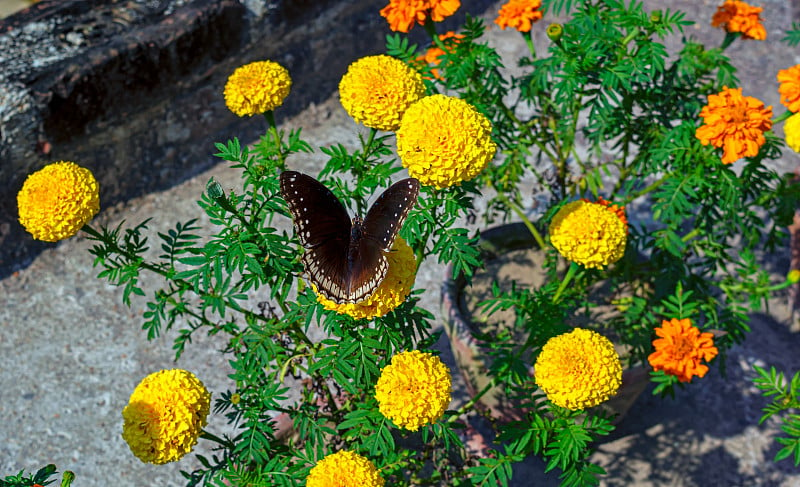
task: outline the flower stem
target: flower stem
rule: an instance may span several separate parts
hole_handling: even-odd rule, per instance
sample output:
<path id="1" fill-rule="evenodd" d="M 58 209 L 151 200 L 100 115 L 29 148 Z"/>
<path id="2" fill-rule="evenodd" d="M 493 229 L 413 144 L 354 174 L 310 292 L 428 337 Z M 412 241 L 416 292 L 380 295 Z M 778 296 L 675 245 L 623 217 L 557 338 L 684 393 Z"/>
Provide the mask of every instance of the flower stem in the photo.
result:
<path id="1" fill-rule="evenodd" d="M 494 186 L 487 176 L 485 180 L 487 184 L 490 188 L 494 189 L 497 194 L 497 197 L 515 213 L 520 218 L 535 240 L 541 249 L 545 249 L 546 245 L 542 236 L 525 214 L 519 206 L 496 188 Z"/>
<path id="2" fill-rule="evenodd" d="M 559 287 L 553 297 L 553 303 L 557 303 L 560 299 L 561 295 L 577 272 L 579 266 L 575 262 L 571 262 L 569 267 L 564 277 L 561 282 Z"/>
<path id="3" fill-rule="evenodd" d="M 522 35 L 526 43 L 532 59 L 536 59 L 537 55 L 536 54 L 535 47 L 530 31 L 526 32 L 522 32 Z"/>
<path id="4" fill-rule="evenodd" d="M 279 169 L 282 171 L 286 170 L 285 163 L 285 155 L 282 149 L 281 137 L 277 129 L 277 125 L 275 120 L 273 111 L 270 110 L 264 113 L 265 118 L 268 124 L 268 131 L 272 136 L 274 140 L 276 153 L 278 158 Z"/>
<path id="5" fill-rule="evenodd" d="M 493 376 L 491 380 L 485 385 L 483 389 L 476 393 L 469 401 L 464 404 L 448 418 L 447 423 L 452 423 L 468 411 L 486 394 L 493 388 L 496 386 L 499 380 L 497 376 Z"/>

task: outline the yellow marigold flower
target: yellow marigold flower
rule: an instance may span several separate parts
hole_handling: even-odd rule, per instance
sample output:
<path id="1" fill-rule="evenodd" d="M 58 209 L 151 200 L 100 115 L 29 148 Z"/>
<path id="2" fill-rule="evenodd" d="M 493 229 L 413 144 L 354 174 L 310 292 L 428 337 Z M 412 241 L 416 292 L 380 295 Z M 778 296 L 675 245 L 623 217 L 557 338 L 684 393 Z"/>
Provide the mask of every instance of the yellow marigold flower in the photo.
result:
<path id="1" fill-rule="evenodd" d="M 385 482 L 372 462 L 360 454 L 346 450 L 342 450 L 327 456 L 318 462 L 310 471 L 306 481 L 306 487 L 383 487 Z"/>
<path id="2" fill-rule="evenodd" d="M 452 15 L 460 6 L 460 0 L 390 0 L 388 5 L 381 9 L 380 15 L 387 19 L 391 30 L 408 33 L 414 24 L 424 25 L 429 16 L 434 22 L 439 22 Z"/>
<path id="3" fill-rule="evenodd" d="M 791 283 L 794 284 L 800 282 L 800 270 L 796 269 L 793 269 L 788 272 L 786 279 Z"/>
<path id="4" fill-rule="evenodd" d="M 788 146 L 796 152 L 800 152 L 800 113 L 791 116 L 785 121 L 784 126 L 785 139 Z"/>
<path id="5" fill-rule="evenodd" d="M 510 0 L 501 7 L 497 18 L 494 22 L 503 29 L 507 27 L 511 27 L 521 32 L 531 32 L 532 24 L 543 18 L 543 14 L 539 10 L 541 7 L 541 0 Z"/>
<path id="6" fill-rule="evenodd" d="M 766 140 L 763 134 L 771 129 L 772 106 L 765 108 L 763 102 L 751 96 L 743 97 L 741 88 L 731 89 L 726 87 L 718 94 L 712 94 L 708 96 L 708 104 L 702 108 L 700 115 L 704 120 L 704 124 L 697 129 L 695 134 L 702 144 L 724 149 L 722 162 L 726 164 L 732 163 L 743 157 L 752 157 L 757 155 L 760 148 Z"/>
<path id="7" fill-rule="evenodd" d="M 403 117 L 400 127 L 396 134 L 397 150 L 403 164 L 408 170 L 411 176 L 416 178 L 423 184 L 440 189 L 454 185 L 473 178 L 491 161 L 495 154 L 496 145 L 491 138 L 491 126 L 487 118 L 476 110 L 473 106 L 458 98 L 438 94 L 423 98 L 408 109 Z"/>
<path id="8" fill-rule="evenodd" d="M 619 215 L 619 208 L 609 206 L 607 201 L 595 203 L 583 200 L 568 203 L 561 208 L 552 219 L 549 229 L 550 242 L 565 258 L 589 268 L 602 268 L 619 260 L 624 255 L 627 239 L 627 220 Z"/>
<path id="9" fill-rule="evenodd" d="M 227 107 L 235 114 L 240 116 L 261 114 L 275 109 L 283 104 L 284 100 L 289 94 L 292 82 L 287 70 L 278 63 L 270 61 L 259 61 L 244 65 L 236 69 L 228 79 L 224 89 L 224 96 Z"/>
<path id="10" fill-rule="evenodd" d="M 764 9 L 760 7 L 753 7 L 743 1 L 735 0 L 726 0 L 723 5 L 719 6 L 711 21 L 712 27 L 723 27 L 728 33 L 741 33 L 743 39 L 765 40 L 767 36 L 766 30 L 761 22 L 760 14 Z"/>
<path id="11" fill-rule="evenodd" d="M 17 196 L 20 223 L 35 239 L 51 242 L 56 242 L 73 236 L 99 212 L 99 185 L 90 170 L 81 167 L 73 162 L 60 161 L 50 164 L 28 176 Z"/>
<path id="12" fill-rule="evenodd" d="M 157 371 L 144 378 L 132 393 L 128 405 L 121 411 L 124 419 L 122 436 L 128 444 L 133 454 L 144 463 L 162 464 L 178 460 L 191 451 L 196 443 L 202 429 L 207 423 L 207 418 L 210 408 L 210 394 L 201 381 L 190 372 L 179 369 Z"/>
<path id="13" fill-rule="evenodd" d="M 794 113 L 800 111 L 800 64 L 778 71 L 777 75 L 777 79 L 780 84 L 778 90 L 781 97 L 781 103 L 790 111 Z"/>
<path id="14" fill-rule="evenodd" d="M 402 116 L 410 106 L 424 96 L 425 88 L 421 74 L 401 61 L 386 55 L 377 55 L 362 58 L 351 64 L 339 84 L 340 101 L 347 112 L 352 118 L 368 127 L 388 131 L 395 131 L 399 127 Z"/>
<path id="15" fill-rule="evenodd" d="M 391 363 L 382 369 L 380 377 L 377 382 L 375 396 L 379 404 L 379 409 L 382 414 L 393 421 L 397 426 L 416 432 L 420 427 L 434 422 L 442 417 L 451 400 L 451 375 L 449 369 L 438 357 L 428 353 L 415 350 L 400 353 L 392 357 Z"/>
<path id="16" fill-rule="evenodd" d="M 402 304 L 410 293 L 415 280 L 417 267 L 416 259 L 413 251 L 404 239 L 398 236 L 395 240 L 391 252 L 386 253 L 389 266 L 386 276 L 374 293 L 361 302 L 355 303 L 346 303 L 338 304 L 317 293 L 317 299 L 325 309 L 335 311 L 341 314 L 346 314 L 356 319 L 369 319 L 383 316 Z M 313 289 L 317 291 L 316 286 L 312 285 Z"/>
<path id="17" fill-rule="evenodd" d="M 437 66 L 441 63 L 440 57 L 445 54 L 445 50 L 442 49 L 434 44 L 432 47 L 428 48 L 425 54 L 416 59 L 428 65 Z M 465 37 L 452 31 L 446 33 L 438 36 L 440 40 L 444 42 L 445 46 L 448 50 L 448 52 L 452 52 L 452 47 Z M 435 67 L 430 71 L 434 78 L 438 79 L 442 79 Z M 448 46 L 447 40 L 452 38 L 452 40 Z"/>
<path id="18" fill-rule="evenodd" d="M 622 368 L 620 358 L 609 339 L 591 330 L 577 328 L 570 332 L 549 339 L 542 348 L 534 367 L 535 383 L 545 392 L 549 400 L 558 406 L 572 410 L 586 409 L 600 404 L 616 394 L 622 382 Z"/>
<path id="19" fill-rule="evenodd" d="M 702 378 L 708 370 L 708 366 L 700 362 L 704 360 L 707 362 L 711 360 L 718 354 L 718 350 L 713 344 L 713 335 L 709 333 L 703 333 L 687 319 L 673 319 L 669 321 L 663 320 L 662 326 L 655 329 L 656 335 L 662 337 L 652 341 L 655 351 L 649 355 L 648 360 L 654 370 L 661 370 L 670 375 L 674 375 L 682 382 L 689 382 L 694 375 Z"/>

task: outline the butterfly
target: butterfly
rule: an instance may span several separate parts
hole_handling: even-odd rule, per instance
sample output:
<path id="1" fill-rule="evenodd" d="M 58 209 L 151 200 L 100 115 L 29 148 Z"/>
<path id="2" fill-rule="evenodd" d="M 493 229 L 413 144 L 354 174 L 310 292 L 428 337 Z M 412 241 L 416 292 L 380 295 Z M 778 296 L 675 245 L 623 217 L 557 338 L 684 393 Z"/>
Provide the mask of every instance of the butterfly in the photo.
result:
<path id="1" fill-rule="evenodd" d="M 280 176 L 280 189 L 291 213 L 300 243 L 305 249 L 302 259 L 307 276 L 324 297 L 338 304 L 360 302 L 374 292 L 388 273 L 388 262 L 384 253 L 391 249 L 398 232 L 412 207 L 416 204 L 420 185 L 415 178 L 402 179 L 385 190 L 370 208 L 364 218 L 356 217 L 351 220 L 345 206 L 331 191 L 313 177 L 294 171 L 284 171 Z"/>

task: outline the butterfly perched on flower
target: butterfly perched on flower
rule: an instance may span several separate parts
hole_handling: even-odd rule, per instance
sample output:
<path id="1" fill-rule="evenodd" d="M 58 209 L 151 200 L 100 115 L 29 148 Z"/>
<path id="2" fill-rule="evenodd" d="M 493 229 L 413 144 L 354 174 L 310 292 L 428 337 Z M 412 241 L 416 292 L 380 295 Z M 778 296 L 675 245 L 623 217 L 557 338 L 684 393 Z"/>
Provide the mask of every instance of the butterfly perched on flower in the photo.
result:
<path id="1" fill-rule="evenodd" d="M 384 253 L 389 251 L 410 209 L 415 205 L 419 191 L 419 182 L 413 178 L 402 179 L 385 190 L 370 208 L 364 218 L 356 217 L 351 220 L 345 206 L 331 191 L 313 177 L 294 171 L 285 171 L 280 176 L 281 194 L 288 204 L 300 243 L 305 249 L 302 259 L 308 277 L 322 295 L 338 304 L 359 302 L 371 295 L 387 275 L 388 263 Z"/>

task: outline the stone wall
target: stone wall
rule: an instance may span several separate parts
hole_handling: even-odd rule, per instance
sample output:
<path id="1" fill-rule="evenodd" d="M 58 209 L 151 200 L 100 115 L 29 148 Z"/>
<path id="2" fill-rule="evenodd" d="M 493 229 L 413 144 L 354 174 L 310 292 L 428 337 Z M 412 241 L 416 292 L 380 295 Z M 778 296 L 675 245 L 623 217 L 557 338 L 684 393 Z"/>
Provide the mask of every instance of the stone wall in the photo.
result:
<path id="1" fill-rule="evenodd" d="M 32 240 L 17 221 L 16 195 L 26 176 L 51 161 L 71 160 L 92 170 L 101 184 L 101 206 L 107 208 L 136 195 L 169 187 L 213 164 L 214 142 L 238 136 L 247 141 L 257 137 L 260 126 L 230 113 L 225 106 L 221 91 L 229 74 L 242 63 L 265 59 L 277 61 L 289 70 L 294 81 L 291 94 L 276 116 L 294 114 L 312 102 L 324 100 L 336 87 L 348 64 L 358 57 L 384 51 L 384 37 L 391 32 L 377 11 L 387 2 L 370 0 L 173 0 L 157 2 L 141 0 L 45 0 L 0 22 L 0 162 L 0 277 L 25 265 L 35 254 L 52 245 Z M 478 14 L 492 2 L 484 0 L 465 1 L 461 10 Z"/>

